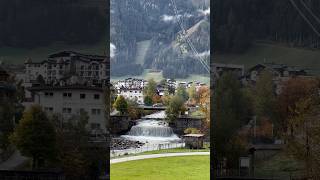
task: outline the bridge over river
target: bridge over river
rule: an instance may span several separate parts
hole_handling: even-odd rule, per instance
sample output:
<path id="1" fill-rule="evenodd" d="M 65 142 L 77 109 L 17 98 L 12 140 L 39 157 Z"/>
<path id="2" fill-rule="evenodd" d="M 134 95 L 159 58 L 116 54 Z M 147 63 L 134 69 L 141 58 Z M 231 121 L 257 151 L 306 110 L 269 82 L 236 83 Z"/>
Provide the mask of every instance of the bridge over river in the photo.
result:
<path id="1" fill-rule="evenodd" d="M 140 109 L 149 110 L 162 111 L 166 109 L 166 106 L 157 107 L 151 106 L 140 105 L 139 107 Z"/>

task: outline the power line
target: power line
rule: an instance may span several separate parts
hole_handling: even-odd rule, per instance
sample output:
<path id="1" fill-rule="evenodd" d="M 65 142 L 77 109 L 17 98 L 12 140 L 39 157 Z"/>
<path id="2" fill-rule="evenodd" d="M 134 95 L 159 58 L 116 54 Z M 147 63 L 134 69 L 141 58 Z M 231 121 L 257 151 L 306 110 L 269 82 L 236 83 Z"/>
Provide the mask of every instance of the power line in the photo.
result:
<path id="1" fill-rule="evenodd" d="M 298 12 L 300 15 L 307 23 L 318 36 L 320 37 L 320 33 L 319 32 L 309 20 L 302 11 L 297 5 L 294 1 L 295 0 L 290 0 L 290 1 L 293 6 Z"/>
<path id="2" fill-rule="evenodd" d="M 186 40 L 187 43 L 197 58 L 208 73 L 210 73 L 210 68 L 206 63 L 204 59 L 202 59 L 202 58 L 199 54 L 197 50 L 193 45 L 189 38 L 186 34 L 187 34 L 187 32 L 182 23 L 180 18 L 179 17 L 178 10 L 176 5 L 175 0 L 171 0 L 171 4 L 173 5 L 173 9 L 175 14 L 178 19 L 178 23 L 182 31 L 182 36 L 184 36 Z"/>
<path id="3" fill-rule="evenodd" d="M 315 20 L 316 18 L 316 20 L 320 25 L 320 20 L 313 12 L 306 4 L 303 0 L 300 0 L 300 1 L 302 4 L 313 17 Z"/>

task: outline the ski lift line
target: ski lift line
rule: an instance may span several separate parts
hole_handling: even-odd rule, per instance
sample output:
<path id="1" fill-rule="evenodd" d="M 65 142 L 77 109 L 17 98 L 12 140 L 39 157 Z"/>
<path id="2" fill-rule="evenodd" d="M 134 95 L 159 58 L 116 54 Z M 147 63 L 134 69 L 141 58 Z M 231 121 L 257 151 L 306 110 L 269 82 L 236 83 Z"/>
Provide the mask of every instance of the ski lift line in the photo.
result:
<path id="1" fill-rule="evenodd" d="M 193 50 L 196 55 L 198 55 L 198 57 L 201 63 L 204 65 L 208 72 L 210 72 L 210 68 L 205 62 L 199 55 L 198 50 L 197 52 L 196 47 L 195 49 L 193 45 L 190 40 L 190 39 L 187 38 L 188 46 L 189 44 L 192 50 Z"/>
<path id="2" fill-rule="evenodd" d="M 310 8 L 310 7 L 306 5 L 306 3 L 302 0 L 300 0 L 301 3 L 313 17 L 320 25 L 320 20 L 313 12 Z"/>
<path id="3" fill-rule="evenodd" d="M 193 52 L 199 59 L 198 59 L 202 65 L 203 65 L 206 70 L 206 71 L 210 73 L 210 68 L 199 55 L 198 51 L 195 49 L 192 43 L 188 37 L 186 36 L 185 36 L 187 43 Z M 182 30 L 182 35 L 186 35 L 186 31 L 180 20 L 180 19 L 178 15 L 178 10 L 176 6 L 176 4 L 174 0 L 171 0 L 171 2 L 173 6 L 174 12 L 178 19 L 178 23 L 180 27 Z"/>
<path id="4" fill-rule="evenodd" d="M 320 34 L 318 30 L 317 32 L 317 30 L 305 15 L 301 10 L 294 1 L 295 0 L 290 0 L 290 1 L 293 6 L 298 12 L 300 15 L 307 23 L 318 36 L 320 37 Z"/>
<path id="5" fill-rule="evenodd" d="M 198 55 L 198 59 L 199 58 L 198 60 L 202 63 L 200 64 L 203 64 L 205 68 L 208 72 L 210 72 L 210 68 L 199 55 L 199 54 L 192 44 L 188 38 L 187 40 L 188 44 L 192 50 L 193 50 L 196 55 Z"/>

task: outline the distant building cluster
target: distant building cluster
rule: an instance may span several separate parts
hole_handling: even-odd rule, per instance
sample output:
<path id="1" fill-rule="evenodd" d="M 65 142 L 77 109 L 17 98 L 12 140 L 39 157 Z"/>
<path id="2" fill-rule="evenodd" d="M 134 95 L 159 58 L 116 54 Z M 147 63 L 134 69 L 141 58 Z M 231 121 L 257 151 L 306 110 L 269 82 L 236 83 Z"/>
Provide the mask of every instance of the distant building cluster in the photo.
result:
<path id="1" fill-rule="evenodd" d="M 126 98 L 127 99 L 133 100 L 139 104 L 144 104 L 144 97 L 143 92 L 144 88 L 148 85 L 148 81 L 143 79 L 132 78 L 128 78 L 126 79 L 117 81 L 112 84 L 113 88 L 117 95 L 118 96 L 122 96 Z M 200 87 L 206 86 L 206 84 L 205 83 L 197 82 L 179 82 L 175 80 L 171 79 L 165 79 L 165 81 L 161 83 L 157 84 L 157 93 L 160 97 L 164 95 L 166 91 L 172 94 L 173 94 L 178 87 L 181 86 L 185 88 L 189 88 L 194 84 L 197 91 Z"/>
<path id="2" fill-rule="evenodd" d="M 293 66 L 289 66 L 284 64 L 268 63 L 262 63 L 254 66 L 250 68 L 247 72 L 247 73 L 244 78 L 245 83 L 254 84 L 256 83 L 260 76 L 263 71 L 266 71 L 272 74 L 275 87 L 275 93 L 280 95 L 281 91 L 283 82 L 287 81 L 290 77 L 313 77 L 309 74 L 308 74 L 307 70 L 303 69 Z"/>

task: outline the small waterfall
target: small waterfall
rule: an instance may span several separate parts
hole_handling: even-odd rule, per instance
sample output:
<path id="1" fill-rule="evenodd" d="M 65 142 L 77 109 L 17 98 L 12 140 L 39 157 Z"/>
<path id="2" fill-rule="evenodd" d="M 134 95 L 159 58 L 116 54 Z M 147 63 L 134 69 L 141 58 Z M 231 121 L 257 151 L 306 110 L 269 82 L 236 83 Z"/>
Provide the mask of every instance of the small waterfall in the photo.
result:
<path id="1" fill-rule="evenodd" d="M 161 127 L 143 126 L 133 126 L 129 132 L 128 135 L 133 136 L 145 136 L 162 137 L 172 137 L 170 136 L 174 135 L 173 130 L 169 127 Z"/>
<path id="2" fill-rule="evenodd" d="M 127 139 L 140 141 L 143 142 L 173 142 L 180 141 L 180 138 L 175 134 L 174 133 L 171 127 L 169 127 L 167 122 L 163 121 L 156 120 L 152 119 L 154 120 L 141 120 L 134 126 L 131 129 L 127 134 L 122 136 L 123 137 Z"/>

